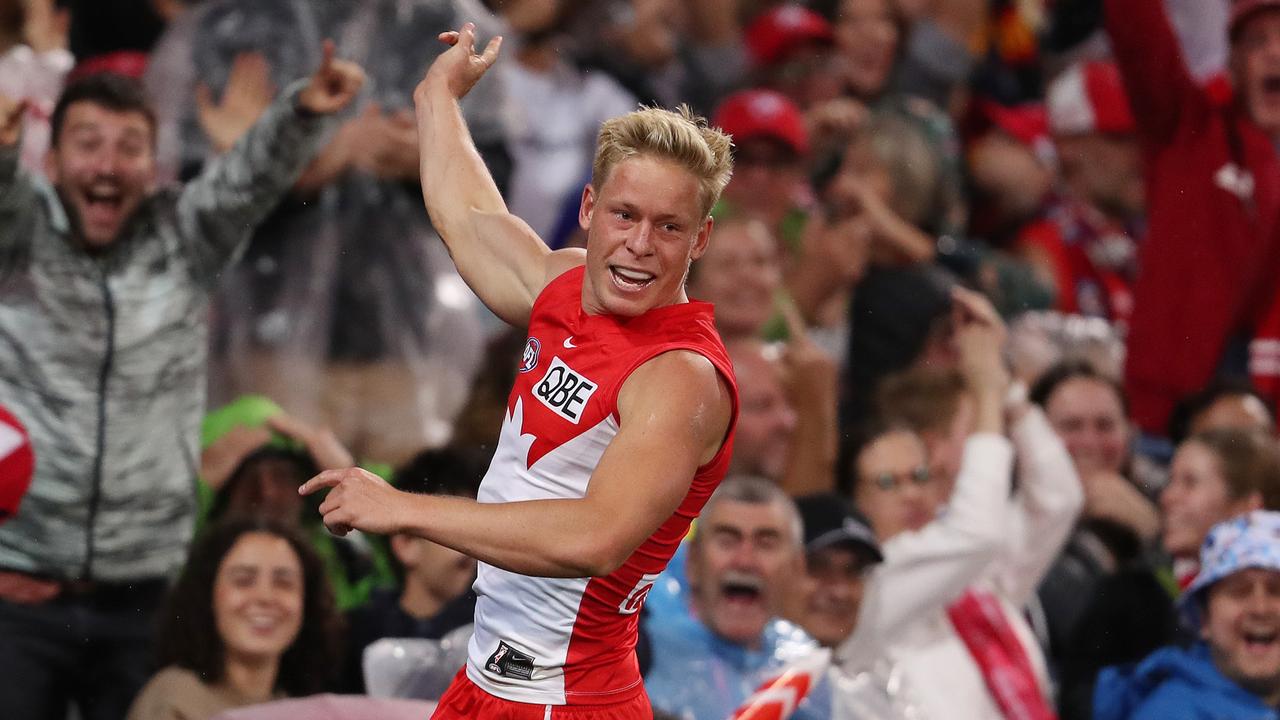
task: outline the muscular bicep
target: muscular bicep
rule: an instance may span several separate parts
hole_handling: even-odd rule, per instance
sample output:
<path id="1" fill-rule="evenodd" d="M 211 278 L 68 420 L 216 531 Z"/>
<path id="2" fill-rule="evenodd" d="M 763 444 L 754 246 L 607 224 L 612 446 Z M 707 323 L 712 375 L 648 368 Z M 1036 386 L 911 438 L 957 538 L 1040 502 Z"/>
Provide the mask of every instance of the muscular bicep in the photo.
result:
<path id="1" fill-rule="evenodd" d="M 503 320 L 518 327 L 527 326 L 534 301 L 543 288 L 554 278 L 568 269 L 584 262 L 584 251 L 577 249 L 551 251 L 528 225 L 518 217 L 506 212 L 492 213 L 475 210 L 471 215 L 470 229 L 474 239 L 464 242 L 453 242 L 445 235 L 446 244 L 462 277 L 486 306 Z"/>
<path id="2" fill-rule="evenodd" d="M 726 383 L 708 360 L 688 351 L 676 351 L 654 358 L 632 374 L 619 393 L 619 432 L 606 450 L 589 483 L 587 498 L 605 519 L 602 540 L 609 544 L 609 554 L 620 564 L 676 510 L 687 493 L 696 470 L 715 456 L 724 440 L 732 414 L 732 400 Z"/>

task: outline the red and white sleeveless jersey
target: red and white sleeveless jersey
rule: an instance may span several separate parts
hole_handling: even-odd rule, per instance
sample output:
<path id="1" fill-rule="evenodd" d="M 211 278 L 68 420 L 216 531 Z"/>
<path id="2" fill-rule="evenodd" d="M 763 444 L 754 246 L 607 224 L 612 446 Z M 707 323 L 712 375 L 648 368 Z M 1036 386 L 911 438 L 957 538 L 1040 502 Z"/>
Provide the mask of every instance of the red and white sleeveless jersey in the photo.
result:
<path id="1" fill-rule="evenodd" d="M 619 429 L 616 395 L 633 370 L 661 353 L 684 348 L 707 357 L 731 386 L 736 423 L 737 399 L 731 364 L 714 327 L 711 304 L 692 302 L 662 307 L 633 318 L 585 314 L 580 303 L 584 269 L 580 266 L 551 281 L 534 303 L 526 346 L 492 463 L 481 485 L 477 500 L 486 503 L 584 497 L 597 464 Z M 639 611 L 655 578 L 666 566 L 692 522 L 725 474 L 732 447 L 732 423 L 728 437 L 713 460 L 698 470 L 681 505 L 615 572 L 601 578 L 533 578 L 480 563 L 474 588 L 478 596 L 467 670 L 470 679 L 490 694 L 512 701 L 552 705 L 586 705 L 619 702 L 643 691 L 635 652 Z"/>

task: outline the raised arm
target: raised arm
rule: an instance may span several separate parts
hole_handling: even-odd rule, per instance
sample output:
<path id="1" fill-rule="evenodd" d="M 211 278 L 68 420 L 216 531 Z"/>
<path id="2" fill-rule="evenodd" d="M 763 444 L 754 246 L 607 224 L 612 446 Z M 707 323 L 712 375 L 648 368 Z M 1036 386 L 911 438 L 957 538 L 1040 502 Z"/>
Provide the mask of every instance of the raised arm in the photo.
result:
<path id="1" fill-rule="evenodd" d="M 183 188 L 176 208 L 181 237 L 188 243 L 194 265 L 204 281 L 211 282 L 250 237 L 253 229 L 283 197 L 320 147 L 326 132 L 334 125 L 334 116 L 354 99 L 364 82 L 364 71 L 357 65 L 334 58 L 333 44 L 326 40 L 322 64 L 308 80 L 295 83 L 278 98 L 229 151 L 206 164 L 204 171 Z"/>
<path id="2" fill-rule="evenodd" d="M 329 529 L 341 533 L 351 529 L 380 533 L 409 533 L 439 543 L 506 570 L 532 576 L 555 577 L 604 576 L 614 571 L 675 511 L 687 493 L 697 468 L 713 458 L 723 441 L 732 413 L 730 391 L 709 361 L 690 352 L 678 351 L 658 356 L 635 371 L 619 391 L 619 429 L 591 477 L 584 498 L 495 503 L 480 503 L 463 498 L 405 494 L 362 469 L 323 472 L 300 488 L 302 495 L 331 488 L 319 509 Z"/>
<path id="3" fill-rule="evenodd" d="M 22 240 L 31 237 L 34 215 L 38 207 L 35 188 L 29 177 L 19 170 L 20 142 L 23 118 L 28 104 L 23 100 L 14 100 L 0 93 L 0 273 L 11 264 Z"/>
<path id="4" fill-rule="evenodd" d="M 481 55 L 474 52 L 475 26 L 469 22 L 458 32 L 443 33 L 439 38 L 453 46 L 434 61 L 414 94 L 419 135 L 421 166 L 420 174 L 425 204 L 434 227 L 441 235 L 463 279 L 492 312 L 516 327 L 526 327 L 534 300 L 547 282 L 551 251 L 524 222 L 510 214 L 471 137 L 458 103 L 497 60 L 501 37 L 492 39 Z"/>
<path id="5" fill-rule="evenodd" d="M 960 472 L 946 512 L 920 530 L 897 535 L 884 544 L 885 561 L 876 568 L 866 586 L 854 633 L 836 650 L 839 662 L 852 668 L 863 667 L 880 657 L 887 643 L 912 624 L 946 607 L 976 580 L 1005 547 L 1008 533 L 1009 499 L 1013 457 L 1011 445 L 1003 436 L 1004 395 L 1008 380 L 1001 358 L 1004 335 L 1003 325 L 991 304 L 972 293 L 956 290 L 953 296 L 957 328 L 956 341 L 961 366 L 975 401 L 975 433 L 966 441 Z"/>
<path id="6" fill-rule="evenodd" d="M 1069 453 L 1039 408 L 1027 405 L 1010 409 L 1017 419 L 1013 421 L 1011 433 L 1018 459 L 1018 488 L 1014 497 L 1008 553 L 997 581 L 1007 600 L 1019 608 L 1034 594 L 1041 580 L 1061 551 L 1084 505 L 1084 492 Z"/>
<path id="7" fill-rule="evenodd" d="M 1139 135 L 1150 144 L 1163 145 L 1171 140 L 1183 114 L 1202 105 L 1202 97 L 1188 70 L 1162 0 L 1105 0 L 1105 23 L 1136 121 Z"/>

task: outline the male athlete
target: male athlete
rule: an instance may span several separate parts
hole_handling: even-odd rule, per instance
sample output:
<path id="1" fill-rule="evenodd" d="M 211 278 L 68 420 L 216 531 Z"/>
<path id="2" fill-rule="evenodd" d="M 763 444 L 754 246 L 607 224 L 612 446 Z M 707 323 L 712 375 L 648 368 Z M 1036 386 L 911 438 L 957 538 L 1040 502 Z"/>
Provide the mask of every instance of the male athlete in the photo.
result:
<path id="1" fill-rule="evenodd" d="M 510 214 L 471 141 L 457 103 L 497 59 L 500 38 L 475 55 L 473 25 L 440 36 L 453 47 L 435 60 L 415 92 L 426 206 L 464 279 L 492 311 L 514 326 L 528 326 L 528 339 L 494 458 L 475 502 L 455 497 L 405 495 L 360 469 L 324 472 L 299 489 L 304 494 L 331 487 L 320 509 L 330 530 L 416 534 L 479 559 L 475 627 L 467 665 L 440 702 L 435 718 L 652 718 L 634 654 L 638 613 L 655 577 L 660 573 L 727 468 L 737 402 L 730 361 L 714 330 L 711 305 L 688 301 L 683 285 L 690 263 L 704 253 L 712 226 L 709 212 L 731 174 L 730 138 L 684 113 L 645 109 L 604 123 L 597 148 L 591 181 L 582 194 L 579 222 L 588 234 L 587 248 L 551 252 L 526 224 Z"/>

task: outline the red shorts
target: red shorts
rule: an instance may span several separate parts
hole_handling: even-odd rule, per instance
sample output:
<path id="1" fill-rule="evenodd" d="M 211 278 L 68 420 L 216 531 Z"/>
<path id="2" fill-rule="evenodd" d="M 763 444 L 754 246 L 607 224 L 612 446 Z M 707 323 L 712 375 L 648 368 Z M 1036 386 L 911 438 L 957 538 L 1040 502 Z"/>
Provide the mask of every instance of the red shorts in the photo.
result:
<path id="1" fill-rule="evenodd" d="M 465 665 L 440 700 L 431 720 L 470 720 L 479 718 L 493 720 L 652 720 L 653 714 L 646 692 L 641 691 L 631 698 L 617 703 L 600 705 L 549 705 L 525 703 L 506 700 L 487 693 L 467 678 Z"/>

